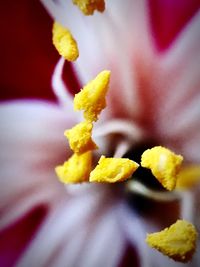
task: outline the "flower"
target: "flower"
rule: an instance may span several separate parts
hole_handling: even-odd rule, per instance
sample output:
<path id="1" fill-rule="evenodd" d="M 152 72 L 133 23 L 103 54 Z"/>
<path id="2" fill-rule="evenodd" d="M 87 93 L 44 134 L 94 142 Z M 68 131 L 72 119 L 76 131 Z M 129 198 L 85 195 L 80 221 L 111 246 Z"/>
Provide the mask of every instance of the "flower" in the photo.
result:
<path id="1" fill-rule="evenodd" d="M 2 217 L 1 227 L 4 227 L 33 207 L 41 203 L 47 204 L 47 215 L 31 243 L 25 250 L 17 266 L 82 266 L 117 266 L 124 253 L 128 241 L 136 246 L 141 266 L 174 266 L 178 265 L 148 248 L 144 242 L 146 232 L 156 228 L 155 217 L 150 219 L 141 216 L 128 206 L 120 187 L 116 186 L 94 185 L 81 185 L 68 187 L 67 191 L 56 179 L 53 170 L 69 153 L 63 134 L 64 129 L 71 127 L 82 119 L 72 110 L 72 98 L 66 89 L 61 77 L 65 60 L 61 58 L 56 66 L 53 77 L 53 87 L 59 101 L 59 105 L 41 102 L 25 102 L 21 101 L 1 104 L 0 110 L 3 129 L 1 133 L 1 155 L 2 185 L 4 189 L 1 193 Z M 87 82 L 103 69 L 111 69 L 112 77 L 107 107 L 96 127 L 95 137 L 102 152 L 110 153 L 113 145 L 116 154 L 123 154 L 127 149 L 144 140 L 153 139 L 159 144 L 167 146 L 184 155 L 186 162 L 199 163 L 199 94 L 198 90 L 199 74 L 198 63 L 199 51 L 199 26 L 200 14 L 197 12 L 168 48 L 159 53 L 153 42 L 149 21 L 148 8 L 145 1 L 127 1 L 126 6 L 123 1 L 107 1 L 105 13 L 86 18 L 82 16 L 77 9 L 68 3 L 56 3 L 52 1 L 43 1 L 50 9 L 51 14 L 60 22 L 68 25 L 75 35 L 78 42 L 81 56 L 74 65 L 77 72 L 83 83 Z M 189 199 L 184 197 L 182 215 L 191 219 L 196 213 L 189 214 L 191 209 Z M 117 133 L 124 138 L 113 140 L 110 144 L 110 137 Z M 77 20 L 70 20 L 70 14 L 74 15 Z M 193 201 L 193 194 L 185 195 Z M 168 223 L 172 218 L 165 222 L 160 218 L 161 223 Z M 192 264 L 199 262 L 197 257 Z"/>

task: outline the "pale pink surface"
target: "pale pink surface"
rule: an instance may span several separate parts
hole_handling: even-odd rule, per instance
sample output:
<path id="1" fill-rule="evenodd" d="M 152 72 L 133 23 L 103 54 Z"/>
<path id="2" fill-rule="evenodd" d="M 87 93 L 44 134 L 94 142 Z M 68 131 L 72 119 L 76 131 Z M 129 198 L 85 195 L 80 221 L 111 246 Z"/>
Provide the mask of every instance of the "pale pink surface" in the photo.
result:
<path id="1" fill-rule="evenodd" d="M 0 197 L 2 217 L 1 226 L 3 228 L 32 207 L 44 202 L 48 209 L 48 215 L 33 241 L 24 253 L 17 266 L 66 266 L 95 267 L 102 266 L 117 266 L 122 258 L 127 240 L 137 246 L 140 259 L 141 266 L 173 266 L 182 266 L 172 262 L 147 247 L 144 241 L 146 231 L 154 229 L 154 225 L 149 224 L 129 210 L 124 200 L 118 194 L 115 187 L 90 185 L 64 188 L 57 180 L 54 173 L 54 167 L 63 161 L 69 152 L 63 133 L 64 129 L 69 127 L 81 119 L 72 112 L 70 95 L 66 95 L 58 72 L 53 82 L 60 100 L 60 106 L 38 102 L 32 103 L 14 102 L 2 104 L 0 110 L 2 123 L 1 138 L 2 157 L 1 162 L 1 187 L 5 188 Z M 52 9 L 62 22 L 67 17 L 66 23 L 72 30 L 80 45 L 81 58 L 74 64 L 84 84 L 104 68 L 112 69 L 111 86 L 108 98 L 108 106 L 100 120 L 99 127 L 106 121 L 114 118 L 127 120 L 137 127 L 142 128 L 148 138 L 153 138 L 160 144 L 166 145 L 183 154 L 187 161 L 199 163 L 200 137 L 199 132 L 200 126 L 199 65 L 200 14 L 196 13 L 171 46 L 162 53 L 158 52 L 152 38 L 146 1 L 127 1 L 125 6 L 122 1 L 114 0 L 115 4 L 108 0 L 106 14 L 97 14 L 93 17 L 87 18 L 83 17 L 75 7 L 69 5 L 69 9 Z M 68 10 L 66 14 L 74 14 L 76 20 L 70 21 L 70 16 L 61 16 L 64 10 Z M 66 98 L 68 105 L 63 108 L 62 98 Z M 57 66 L 62 71 L 62 59 Z M 50 4 L 54 2 L 45 1 Z"/>

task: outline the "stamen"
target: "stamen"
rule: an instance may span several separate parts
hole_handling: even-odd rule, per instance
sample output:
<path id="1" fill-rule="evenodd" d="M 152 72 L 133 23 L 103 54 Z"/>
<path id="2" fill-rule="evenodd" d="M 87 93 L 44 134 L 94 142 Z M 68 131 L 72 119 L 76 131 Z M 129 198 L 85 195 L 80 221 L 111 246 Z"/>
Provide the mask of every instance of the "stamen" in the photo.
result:
<path id="1" fill-rule="evenodd" d="M 108 90 L 108 88 L 110 77 L 110 71 L 105 70 L 98 74 L 95 79 L 91 81 L 86 85 L 83 88 L 79 93 L 75 95 L 74 100 L 74 109 L 77 110 L 83 110 L 84 112 L 84 118 L 89 121 L 97 121 L 98 117 L 98 116 L 102 110 L 106 107 L 106 102 L 105 97 Z"/>
<path id="2" fill-rule="evenodd" d="M 139 166 L 137 163 L 131 160 L 124 158 L 106 158 L 105 156 L 101 156 L 101 157 L 96 167 L 90 174 L 89 182 L 106 182 L 111 183 L 120 182 L 128 179 Z"/>
<path id="3" fill-rule="evenodd" d="M 178 175 L 177 183 L 176 185 L 176 189 L 181 190 L 189 189 L 200 183 L 200 165 L 192 165 L 190 166 L 186 166 L 181 169 Z"/>
<path id="4" fill-rule="evenodd" d="M 66 183 L 80 183 L 89 180 L 89 176 L 91 171 L 92 159 L 92 154 L 90 151 L 79 155 L 77 154 L 73 154 L 71 158 L 62 165 L 56 167 L 55 170 L 58 177 L 61 182 Z"/>
<path id="5" fill-rule="evenodd" d="M 141 161 L 141 166 L 147 168 L 151 169 L 152 174 L 153 174 L 160 183 L 167 189 L 171 191 L 175 188 L 177 179 L 177 175 L 180 169 L 180 168 L 183 158 L 181 155 L 177 155 L 168 149 L 160 146 L 157 146 L 147 150 L 142 154 Z"/>
<path id="6" fill-rule="evenodd" d="M 113 157 L 116 158 L 120 158 L 124 156 L 128 151 L 130 147 L 131 146 L 130 141 L 126 140 L 122 140 L 122 141 L 118 143 L 116 150 Z"/>
<path id="7" fill-rule="evenodd" d="M 86 121 L 82 121 L 84 122 L 79 123 L 69 130 L 64 131 L 64 135 L 68 138 L 70 147 L 74 152 L 75 153 L 83 153 L 90 150 L 98 149 L 98 147 L 92 139 L 91 134 L 92 136 L 92 130 L 93 126 L 91 122 Z"/>
<path id="8" fill-rule="evenodd" d="M 119 134 L 123 135 L 127 138 L 135 143 L 135 142 L 139 142 L 140 140 L 145 139 L 145 135 L 142 129 L 136 124 L 132 121 L 119 119 L 112 119 L 107 122 L 105 122 L 100 126 L 97 127 L 99 128 L 94 129 L 94 136 L 97 137 L 105 136 L 111 134 Z"/>
<path id="9" fill-rule="evenodd" d="M 180 194 L 181 198 L 181 200 L 180 205 L 181 203 L 180 210 L 180 214 L 181 218 L 183 218 L 189 221 L 194 221 L 194 216 L 195 212 L 194 207 L 194 196 L 192 192 L 188 191 L 175 191 Z"/>
<path id="10" fill-rule="evenodd" d="M 170 192 L 168 191 L 164 191 L 162 192 L 158 190 L 154 190 L 143 184 L 142 182 L 135 179 L 131 180 L 129 180 L 126 184 L 126 188 L 127 192 L 131 192 L 133 194 L 139 195 L 152 200 L 160 202 L 168 202 L 172 201 L 179 200 L 181 199 L 182 195 L 180 192 L 174 191 Z"/>
<path id="11" fill-rule="evenodd" d="M 184 220 L 177 220 L 177 222 L 169 227 L 160 232 L 149 234 L 147 234 L 146 242 L 147 242 L 149 246 L 156 249 L 162 253 L 168 256 L 176 261 L 184 262 L 188 262 L 191 258 L 196 248 L 197 235 L 198 235 L 196 230 L 194 226 L 190 223 Z"/>
<path id="12" fill-rule="evenodd" d="M 94 12 L 96 10 L 100 12 L 103 12 L 105 8 L 105 4 L 104 0 L 73 0 L 73 3 L 78 6 L 81 11 L 82 11 L 84 15 L 92 15 Z"/>
<path id="13" fill-rule="evenodd" d="M 54 22 L 52 31 L 53 35 L 53 43 L 57 50 L 59 54 L 69 61 L 74 61 L 78 58 L 79 54 L 77 44 L 71 33 L 69 29 L 65 28 L 60 24 L 58 22 Z"/>
<path id="14" fill-rule="evenodd" d="M 73 110 L 72 96 L 70 95 L 69 91 L 66 86 L 63 80 L 62 79 L 62 74 L 65 61 L 66 60 L 62 57 L 61 57 L 55 67 L 52 77 L 52 88 L 55 95 L 60 105 L 64 107 L 67 107 L 68 114 L 69 114 L 74 111 Z"/>

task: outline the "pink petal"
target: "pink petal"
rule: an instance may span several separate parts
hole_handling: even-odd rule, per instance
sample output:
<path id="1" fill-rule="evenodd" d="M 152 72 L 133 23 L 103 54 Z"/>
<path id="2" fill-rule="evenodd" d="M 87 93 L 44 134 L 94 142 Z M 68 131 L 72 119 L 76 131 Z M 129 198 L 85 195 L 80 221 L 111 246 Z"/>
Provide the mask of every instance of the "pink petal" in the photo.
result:
<path id="1" fill-rule="evenodd" d="M 167 49 L 171 45 L 172 45 L 175 39 L 185 25 L 194 15 L 200 6 L 199 0 L 190 0 L 192 1 L 184 0 L 175 1 L 167 0 L 157 0 L 151 1 L 149 1 L 151 20 L 151 24 L 155 42 L 157 47 L 161 50 Z"/>
<path id="2" fill-rule="evenodd" d="M 94 266 L 93 263 L 97 266 L 103 261 L 108 249 L 107 244 L 100 246 L 99 251 L 95 250 L 97 238 L 101 236 L 109 235 L 112 236 L 112 241 L 116 240 L 116 249 L 118 248 L 122 250 L 122 241 L 123 239 L 118 231 L 114 210 L 116 206 L 115 201 L 110 191 L 107 187 L 100 185 L 89 185 L 87 188 L 81 187 L 78 190 L 78 194 L 69 194 L 70 199 L 64 203 L 54 211 L 43 226 L 35 239 L 25 253 L 23 258 L 19 261 L 17 266 L 21 267 L 26 266 L 34 267 L 35 266 L 62 266 L 64 265 L 81 267 L 86 266 Z M 106 261 L 104 266 L 114 266 L 114 263 L 119 260 L 120 251 L 116 251 L 116 253 Z M 86 256 L 90 254 L 90 260 Z M 118 232 L 118 237 L 114 236 Z M 86 265 L 83 263 L 87 261 Z"/>
<path id="3" fill-rule="evenodd" d="M 136 244 L 136 249 L 140 259 L 140 262 L 141 266 L 146 267 L 148 266 L 148 254 L 146 245 L 144 239 L 145 241 L 146 231 L 145 226 L 142 220 L 139 219 L 138 215 L 135 214 L 133 210 L 127 208 L 127 203 L 122 203 L 118 211 L 119 220 L 123 232 L 126 237 L 132 244 L 134 247 Z"/>
<path id="4" fill-rule="evenodd" d="M 200 160 L 198 151 L 200 148 L 200 138 L 199 134 L 200 124 L 200 96 L 199 91 L 200 75 L 199 64 L 200 58 L 199 47 L 200 29 L 199 31 L 200 15 L 199 11 L 188 24 L 176 40 L 171 48 L 160 58 L 160 62 L 158 62 L 158 73 L 152 80 L 154 89 L 157 93 L 158 97 L 154 104 L 156 125 L 159 138 L 168 145 L 175 148 L 189 160 L 199 162 Z"/>
<path id="5" fill-rule="evenodd" d="M 20 256 L 27 245 L 31 240 L 33 238 L 36 231 L 46 216 L 47 210 L 45 206 L 37 206 L 27 214 L 21 218 L 11 225 L 6 228 L 2 231 L 0 231 L 0 262 L 1 266 L 7 267 L 14 266 L 16 262 Z"/>
<path id="6" fill-rule="evenodd" d="M 94 222 L 93 227 L 89 229 L 91 232 L 84 249 L 82 253 L 82 257 L 80 259 L 82 263 L 82 266 L 86 266 L 90 267 L 97 266 L 103 266 L 114 267 L 118 266 L 124 252 L 126 245 L 125 239 L 123 233 L 119 227 L 119 223 L 117 219 L 116 212 L 118 207 L 117 205 L 111 208 L 104 212 L 100 218 Z"/>
<path id="7" fill-rule="evenodd" d="M 69 154 L 68 153 L 67 143 L 63 135 L 64 129 L 71 126 L 74 123 L 72 115 L 71 120 L 66 120 L 65 115 L 57 106 L 49 103 L 32 101 L 18 101 L 14 102 L 2 103 L 0 107 L 1 133 L 0 143 L 1 147 L 1 154 L 0 158 L 1 172 L 0 186 L 1 190 L 0 199 L 0 208 L 2 215 L 1 228 L 16 218 L 24 213 L 38 203 L 45 203 L 52 205 L 56 202 L 55 200 L 63 197 L 65 193 L 63 186 L 59 183 L 55 175 L 54 170 L 55 166 L 63 162 Z"/>

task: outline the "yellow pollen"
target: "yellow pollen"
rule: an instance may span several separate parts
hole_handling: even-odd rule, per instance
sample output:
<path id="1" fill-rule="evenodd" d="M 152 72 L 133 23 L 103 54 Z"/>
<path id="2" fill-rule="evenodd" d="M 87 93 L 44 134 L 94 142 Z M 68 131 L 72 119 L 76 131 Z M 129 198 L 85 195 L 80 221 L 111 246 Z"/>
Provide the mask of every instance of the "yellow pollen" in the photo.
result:
<path id="1" fill-rule="evenodd" d="M 96 10 L 100 12 L 103 12 L 105 8 L 105 4 L 104 0 L 73 0 L 73 3 L 78 6 L 81 11 L 82 11 L 84 15 L 92 15 L 94 12 Z"/>
<path id="2" fill-rule="evenodd" d="M 98 116 L 102 110 L 106 107 L 106 101 L 105 97 L 108 90 L 109 83 L 110 77 L 110 71 L 105 70 L 98 74 L 96 78 L 83 87 L 83 88 L 79 93 L 75 95 L 74 102 L 74 109 L 77 110 L 83 110 L 84 112 L 84 118 L 89 121 L 97 121 L 98 117 Z"/>
<path id="3" fill-rule="evenodd" d="M 91 171 L 92 159 L 92 154 L 90 151 L 79 155 L 78 154 L 74 154 L 70 157 L 68 161 L 64 162 L 64 164 L 56 167 L 55 169 L 56 173 L 59 178 L 60 181 L 64 183 L 79 183 L 90 180 L 89 179 L 90 171 Z"/>
<path id="4" fill-rule="evenodd" d="M 60 24 L 56 22 L 54 22 L 52 31 L 53 35 L 53 43 L 59 54 L 69 61 L 74 61 L 78 58 L 79 54 L 77 44 L 71 33 L 69 29 L 65 28 Z"/>
<path id="5" fill-rule="evenodd" d="M 192 165 L 190 166 L 186 166 L 181 169 L 178 175 L 176 187 L 176 189 L 181 190 L 189 189 L 199 184 L 200 184 L 200 165 Z"/>
<path id="6" fill-rule="evenodd" d="M 142 154 L 141 161 L 141 166 L 147 168 L 151 169 L 152 174 L 153 174 L 160 183 L 167 189 L 171 191 L 175 188 L 177 179 L 177 175 L 180 169 L 181 164 L 183 160 L 183 158 L 181 155 L 177 155 L 168 149 L 161 146 L 157 146 L 147 150 Z"/>
<path id="7" fill-rule="evenodd" d="M 177 261 L 183 262 L 187 262 L 192 259 L 191 258 L 196 248 L 196 243 L 198 234 L 194 226 L 190 223 L 184 220 L 177 220 L 177 222 L 173 224 L 168 228 L 167 228 L 160 232 L 149 234 L 147 234 L 147 236 L 146 241 L 149 246 L 156 249 L 165 255 Z"/>
<path id="8" fill-rule="evenodd" d="M 96 167 L 90 174 L 89 182 L 106 182 L 111 183 L 120 182 L 130 178 L 133 173 L 138 167 L 139 165 L 135 162 L 131 160 L 124 158 L 106 158 L 105 156 L 101 156 L 97 166 Z"/>
<path id="9" fill-rule="evenodd" d="M 64 135 L 68 138 L 70 147 L 74 152 L 75 153 L 83 153 L 87 151 L 97 149 L 98 147 L 94 142 L 92 139 L 91 134 L 92 136 L 92 130 L 93 126 L 91 122 L 85 121 L 82 122 L 74 126 L 72 129 L 68 130 L 65 131 Z"/>

